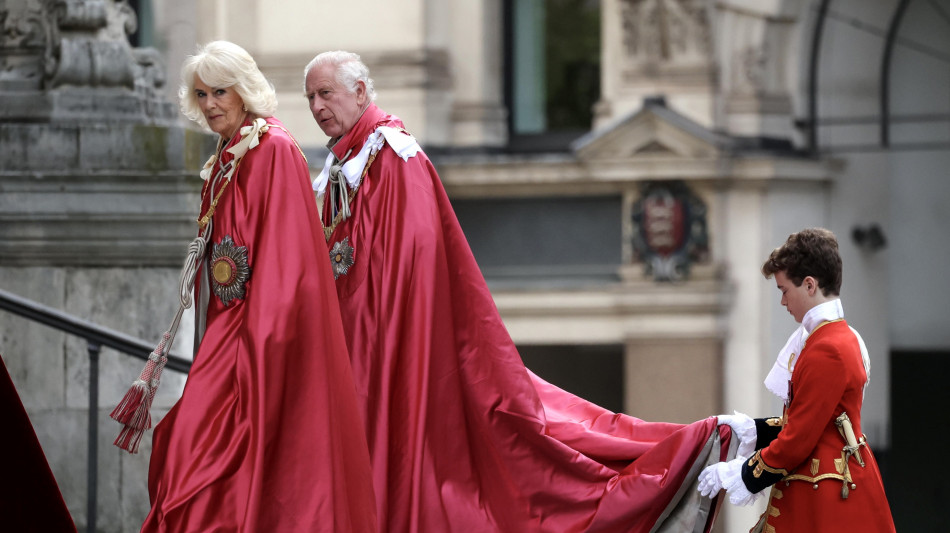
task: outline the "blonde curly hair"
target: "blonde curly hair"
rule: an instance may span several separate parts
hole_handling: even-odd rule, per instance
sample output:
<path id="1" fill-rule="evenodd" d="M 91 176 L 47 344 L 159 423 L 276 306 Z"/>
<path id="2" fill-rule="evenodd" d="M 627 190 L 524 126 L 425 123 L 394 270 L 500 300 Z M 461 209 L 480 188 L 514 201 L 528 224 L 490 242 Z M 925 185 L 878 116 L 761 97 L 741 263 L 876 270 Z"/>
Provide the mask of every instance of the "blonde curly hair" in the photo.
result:
<path id="1" fill-rule="evenodd" d="M 195 91 L 195 79 L 196 75 L 206 85 L 217 88 L 233 88 L 242 99 L 247 110 L 255 115 L 266 118 L 274 115 L 277 107 L 277 99 L 274 87 L 263 75 L 251 55 L 241 47 L 228 41 L 213 41 L 199 47 L 194 55 L 187 57 L 181 69 L 181 83 L 178 93 L 181 112 L 189 119 L 210 130 L 207 120 L 200 108 Z"/>

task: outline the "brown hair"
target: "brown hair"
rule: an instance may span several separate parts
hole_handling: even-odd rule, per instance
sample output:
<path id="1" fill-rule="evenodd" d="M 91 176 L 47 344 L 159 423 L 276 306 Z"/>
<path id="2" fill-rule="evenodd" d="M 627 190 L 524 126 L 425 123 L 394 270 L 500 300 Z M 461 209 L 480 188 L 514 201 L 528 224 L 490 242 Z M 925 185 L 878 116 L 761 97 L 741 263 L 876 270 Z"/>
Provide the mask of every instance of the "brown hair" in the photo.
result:
<path id="1" fill-rule="evenodd" d="M 783 272 L 797 286 L 801 285 L 805 277 L 810 276 L 814 277 L 825 296 L 839 295 L 842 281 L 842 262 L 838 249 L 837 239 L 831 231 L 823 228 L 809 228 L 790 235 L 784 244 L 773 251 L 762 267 L 762 273 L 768 279 L 778 272 Z"/>

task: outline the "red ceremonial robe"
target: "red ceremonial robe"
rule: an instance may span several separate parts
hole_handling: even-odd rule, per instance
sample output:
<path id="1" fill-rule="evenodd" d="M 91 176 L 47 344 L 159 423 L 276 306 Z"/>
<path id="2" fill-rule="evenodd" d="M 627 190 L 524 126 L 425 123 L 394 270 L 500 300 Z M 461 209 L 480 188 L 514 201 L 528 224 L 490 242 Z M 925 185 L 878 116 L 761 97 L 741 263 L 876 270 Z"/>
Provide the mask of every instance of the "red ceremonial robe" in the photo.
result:
<path id="1" fill-rule="evenodd" d="M 351 205 L 352 216 L 338 225 L 327 241 L 330 247 L 349 238 L 355 263 L 335 281 L 369 444 L 381 533 L 452 532 L 649 532 L 657 523 L 678 520 L 675 531 L 709 531 L 716 503 L 701 499 L 692 485 L 702 466 L 725 458 L 730 433 L 712 418 L 687 425 L 647 422 L 607 411 L 540 380 L 525 368 L 496 308 L 436 172 L 423 151 L 403 161 L 387 143 L 372 161 Z M 357 152 L 378 126 L 402 127 L 401 121 L 371 105 L 351 131 L 331 148 L 338 157 Z M 323 221 L 330 225 L 329 192 L 324 194 Z"/>
<path id="2" fill-rule="evenodd" d="M 376 530 L 368 457 L 326 251 L 316 240 L 322 239 L 305 159 L 278 121 L 269 117 L 270 129 L 260 137 L 260 144 L 247 152 L 216 208 L 209 248 L 229 235 L 237 246 L 246 246 L 250 274 L 243 299 L 233 299 L 228 306 L 213 292 L 207 310 L 207 328 L 199 346 L 182 397 L 155 428 L 149 476 L 149 494 L 153 506 L 142 528 L 142 532 L 307 532 L 367 532 Z M 208 192 L 203 193 L 201 214 L 209 210 Z M 222 149 L 222 165 L 234 157 Z"/>
<path id="3" fill-rule="evenodd" d="M 820 324 L 809 336 L 793 370 L 785 424 L 775 439 L 760 451 L 760 460 L 770 469 L 788 475 L 772 486 L 763 533 L 850 531 L 892 533 L 895 528 L 878 466 L 869 446 L 860 446 L 863 468 L 853 456 L 848 461 L 848 468 L 853 484 L 846 499 L 842 497 L 841 465 L 843 448 L 846 443 L 834 421 L 843 411 L 849 415 L 856 438 L 861 439 L 861 410 L 867 377 L 857 339 L 845 320 Z"/>
<path id="4" fill-rule="evenodd" d="M 0 427 L 4 428 L 4 434 L 0 441 L 0 456 L 3 462 L 0 470 L 0 531 L 23 533 L 67 533 L 77 531 L 48 463 L 32 424 L 3 362 L 0 357 Z"/>

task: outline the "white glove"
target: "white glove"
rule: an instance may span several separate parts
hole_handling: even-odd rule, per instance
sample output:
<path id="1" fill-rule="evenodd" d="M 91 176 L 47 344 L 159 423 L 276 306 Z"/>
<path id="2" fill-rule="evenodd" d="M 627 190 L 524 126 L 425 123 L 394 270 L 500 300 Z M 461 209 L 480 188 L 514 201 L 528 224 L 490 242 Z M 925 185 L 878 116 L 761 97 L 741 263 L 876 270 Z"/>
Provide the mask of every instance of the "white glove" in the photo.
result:
<path id="1" fill-rule="evenodd" d="M 750 493 L 742 480 L 741 474 L 743 464 L 747 461 L 748 457 L 738 457 L 732 461 L 716 463 L 707 467 L 700 473 L 699 478 L 698 490 L 704 496 L 712 498 L 718 494 L 720 490 L 726 489 L 730 502 L 734 505 L 743 506 L 752 505 L 765 491 L 761 491 L 755 494 Z"/>
<path id="2" fill-rule="evenodd" d="M 727 463 L 723 462 L 718 462 L 703 469 L 698 478 L 698 489 L 701 494 L 706 497 L 711 498 L 718 494 L 722 488 L 722 483 L 719 474 L 719 469 L 726 467 Z"/>
<path id="3" fill-rule="evenodd" d="M 754 420 L 747 415 L 734 411 L 734 415 L 717 415 L 718 425 L 729 425 L 732 430 L 734 435 L 739 439 L 739 445 L 737 451 L 737 456 L 750 457 L 754 451 L 757 439 L 757 433 Z"/>

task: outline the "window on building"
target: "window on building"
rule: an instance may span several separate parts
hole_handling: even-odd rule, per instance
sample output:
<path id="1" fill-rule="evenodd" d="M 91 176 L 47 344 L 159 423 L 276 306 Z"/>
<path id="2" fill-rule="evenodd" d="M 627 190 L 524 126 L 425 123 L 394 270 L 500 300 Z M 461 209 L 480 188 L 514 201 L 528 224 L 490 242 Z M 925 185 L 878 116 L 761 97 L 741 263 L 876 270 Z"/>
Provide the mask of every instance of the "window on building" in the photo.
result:
<path id="1" fill-rule="evenodd" d="M 505 0 L 505 54 L 506 102 L 509 113 L 509 130 L 512 150 L 563 150 L 570 141 L 590 130 L 593 116 L 593 107 L 600 95 L 600 4 L 598 0 Z"/>
<path id="2" fill-rule="evenodd" d="M 613 412 L 624 412 L 624 347 L 620 345 L 519 345 L 518 350 L 526 366 L 544 380 Z"/>
<path id="3" fill-rule="evenodd" d="M 453 199 L 453 207 L 483 274 L 492 287 L 510 286 L 569 286 L 616 282 L 622 259 L 621 196 L 584 197 Z"/>
<path id="4" fill-rule="evenodd" d="M 128 4 L 136 14 L 137 22 L 136 30 L 129 37 L 130 44 L 134 47 L 152 47 L 156 46 L 156 42 L 154 32 L 154 18 L 152 0 L 128 0 Z"/>

